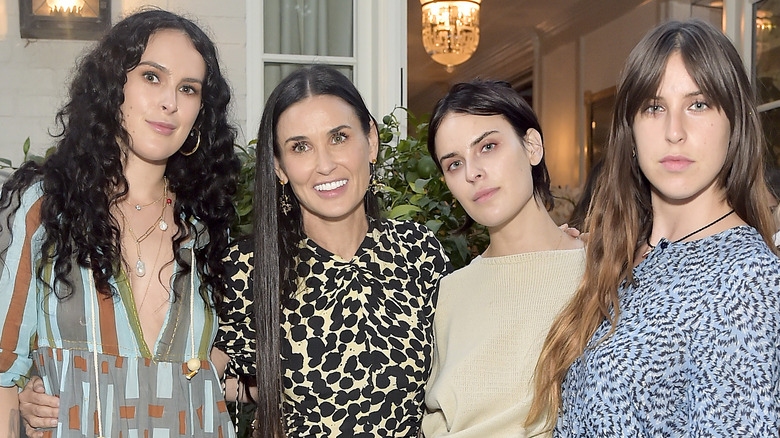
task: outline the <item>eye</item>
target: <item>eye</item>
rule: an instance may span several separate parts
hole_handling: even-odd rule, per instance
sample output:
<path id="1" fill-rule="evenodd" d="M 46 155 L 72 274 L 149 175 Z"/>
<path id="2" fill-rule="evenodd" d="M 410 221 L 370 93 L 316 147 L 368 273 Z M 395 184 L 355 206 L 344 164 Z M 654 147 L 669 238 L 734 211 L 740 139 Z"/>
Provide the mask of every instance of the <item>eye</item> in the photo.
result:
<path id="1" fill-rule="evenodd" d="M 496 144 L 494 143 L 487 143 L 481 148 L 482 152 L 487 152 L 493 150 L 496 146 Z"/>
<path id="2" fill-rule="evenodd" d="M 143 77 L 149 82 L 154 83 L 158 83 L 160 82 L 158 77 L 155 73 L 151 72 L 145 72 L 144 74 L 143 72 Z"/>
<path id="3" fill-rule="evenodd" d="M 308 144 L 304 142 L 297 142 L 292 145 L 291 149 L 293 152 L 300 153 L 308 151 L 310 149 Z"/>
<path id="4" fill-rule="evenodd" d="M 199 90 L 195 87 L 190 85 L 183 85 L 180 87 L 180 91 L 186 94 L 190 95 L 194 95 L 199 94 Z"/>
<path id="5" fill-rule="evenodd" d="M 453 160 L 453 161 L 449 163 L 446 167 L 447 171 L 451 172 L 456 170 L 462 165 L 462 161 L 460 160 Z"/>
<path id="6" fill-rule="evenodd" d="M 649 114 L 650 115 L 654 115 L 658 113 L 663 111 L 663 106 L 659 105 L 657 101 L 652 101 L 647 104 L 646 105 L 643 111 L 643 113 Z"/>
<path id="7" fill-rule="evenodd" d="M 698 112 L 703 111 L 709 108 L 709 104 L 707 102 L 700 100 L 696 100 L 689 108 L 692 110 Z"/>
<path id="8" fill-rule="evenodd" d="M 343 132 L 339 132 L 335 134 L 334 134 L 331 139 L 332 140 L 332 144 L 340 144 L 345 142 L 348 138 L 348 136 Z"/>

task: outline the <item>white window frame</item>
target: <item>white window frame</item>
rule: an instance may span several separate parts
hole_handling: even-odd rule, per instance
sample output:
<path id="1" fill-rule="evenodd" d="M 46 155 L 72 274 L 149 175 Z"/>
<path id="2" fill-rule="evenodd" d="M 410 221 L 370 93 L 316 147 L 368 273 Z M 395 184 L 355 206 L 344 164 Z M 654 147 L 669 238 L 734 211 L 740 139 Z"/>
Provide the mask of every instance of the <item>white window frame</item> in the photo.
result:
<path id="1" fill-rule="evenodd" d="M 405 106 L 407 101 L 406 84 L 407 53 L 406 42 L 406 3 L 395 0 L 353 0 L 353 57 L 273 54 L 264 53 L 263 28 L 263 1 L 246 0 L 246 51 L 247 97 L 246 101 L 247 129 L 254 138 L 265 102 L 264 77 L 264 64 L 271 62 L 302 64 L 320 63 L 351 66 L 353 70 L 353 80 L 373 115 L 379 120 L 397 106 Z"/>

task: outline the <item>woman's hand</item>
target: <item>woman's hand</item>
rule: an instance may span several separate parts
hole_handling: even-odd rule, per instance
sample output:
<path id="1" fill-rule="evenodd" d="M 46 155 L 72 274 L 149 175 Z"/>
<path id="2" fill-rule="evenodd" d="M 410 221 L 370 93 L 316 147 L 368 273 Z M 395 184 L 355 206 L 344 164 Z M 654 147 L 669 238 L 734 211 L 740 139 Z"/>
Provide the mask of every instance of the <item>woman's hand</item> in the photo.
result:
<path id="1" fill-rule="evenodd" d="M 38 376 L 34 376 L 25 386 L 23 391 L 19 393 L 19 406 L 25 431 L 28 437 L 33 438 L 43 438 L 43 431 L 36 430 L 36 428 L 48 428 L 57 426 L 59 407 L 59 397 L 46 394 L 44 388 L 42 379 Z"/>

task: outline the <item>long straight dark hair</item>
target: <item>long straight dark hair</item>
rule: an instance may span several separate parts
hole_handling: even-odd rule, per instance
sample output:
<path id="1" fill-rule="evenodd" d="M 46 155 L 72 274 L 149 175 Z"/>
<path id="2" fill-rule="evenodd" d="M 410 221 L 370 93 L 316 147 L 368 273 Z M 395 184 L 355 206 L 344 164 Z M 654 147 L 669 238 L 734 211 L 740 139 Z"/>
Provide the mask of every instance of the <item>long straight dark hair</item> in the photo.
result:
<path id="1" fill-rule="evenodd" d="M 262 116 L 258 134 L 257 157 L 254 202 L 256 215 L 254 228 L 255 242 L 254 294 L 257 319 L 257 374 L 258 394 L 256 416 L 258 426 L 255 430 L 255 437 L 274 438 L 285 436 L 282 414 L 281 315 L 283 301 L 295 294 L 299 281 L 296 265 L 299 260 L 299 244 L 305 237 L 299 202 L 290 188 L 285 189 L 293 208 L 286 214 L 282 214 L 279 200 L 282 193 L 282 187 L 275 173 L 274 159 L 279 157 L 279 146 L 276 129 L 281 114 L 292 105 L 312 96 L 331 95 L 341 99 L 352 107 L 361 123 L 364 134 L 369 135 L 377 125 L 356 88 L 344 75 L 331 67 L 318 65 L 295 71 L 284 79 L 274 90 L 268 99 Z M 368 190 L 364 199 L 366 215 L 379 219 L 378 199 Z"/>
<path id="2" fill-rule="evenodd" d="M 617 90 L 615 108 L 602 173 L 598 181 L 586 228 L 590 232 L 584 278 L 572 300 L 555 320 L 545 342 L 535 373 L 535 394 L 526 425 L 544 417 L 548 424 L 553 424 L 561 404 L 561 384 L 572 363 L 581 355 L 594 332 L 605 319 L 611 322 L 610 336 L 620 316 L 618 288 L 622 281 L 631 282 L 637 248 L 649 237 L 653 225 L 650 185 L 632 155 L 635 145 L 633 125 L 640 108 L 657 94 L 669 57 L 679 52 L 689 74 L 712 105 L 723 112 L 729 120 L 731 132 L 726 159 L 715 183 L 725 191 L 726 201 L 744 221 L 758 231 L 772 250 L 778 252 L 772 241 L 773 225 L 767 200 L 768 190 L 764 179 L 763 160 L 765 149 L 763 133 L 757 113 L 751 85 L 736 49 L 722 32 L 705 22 L 696 19 L 683 22 L 673 21 L 661 25 L 647 34 L 630 53 Z"/>

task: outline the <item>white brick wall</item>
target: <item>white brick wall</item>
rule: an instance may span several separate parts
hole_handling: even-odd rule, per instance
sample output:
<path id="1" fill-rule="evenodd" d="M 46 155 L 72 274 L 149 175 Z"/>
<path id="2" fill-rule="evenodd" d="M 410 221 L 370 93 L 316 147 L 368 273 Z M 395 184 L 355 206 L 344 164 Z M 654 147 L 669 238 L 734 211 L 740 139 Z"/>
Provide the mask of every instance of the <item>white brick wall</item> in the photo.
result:
<path id="1" fill-rule="evenodd" d="M 26 40 L 19 37 L 19 13 L 17 0 L 0 0 L 0 45 L 0 157 L 11 158 L 17 166 L 22 158 L 22 143 L 30 136 L 33 153 L 41 154 L 54 142 L 47 132 L 55 128 L 54 117 L 59 107 L 63 104 L 70 75 L 78 57 L 90 47 L 93 42 L 54 40 Z M 246 72 L 245 59 L 246 35 L 245 2 L 240 0 L 178 0 L 160 1 L 112 0 L 113 21 L 145 5 L 152 5 L 185 15 L 200 24 L 217 44 L 222 68 L 234 92 L 231 118 L 239 130 L 238 142 L 243 143 L 254 137 L 254 133 L 246 133 Z"/>

